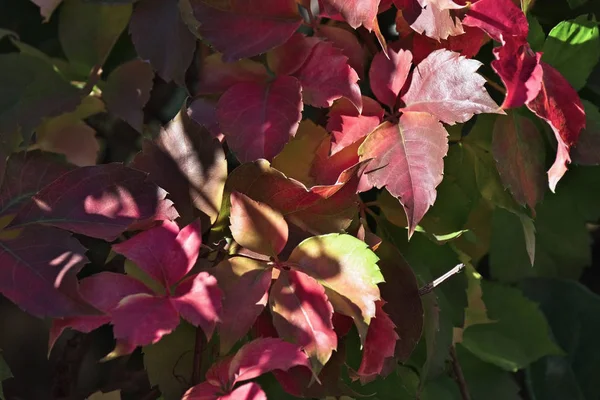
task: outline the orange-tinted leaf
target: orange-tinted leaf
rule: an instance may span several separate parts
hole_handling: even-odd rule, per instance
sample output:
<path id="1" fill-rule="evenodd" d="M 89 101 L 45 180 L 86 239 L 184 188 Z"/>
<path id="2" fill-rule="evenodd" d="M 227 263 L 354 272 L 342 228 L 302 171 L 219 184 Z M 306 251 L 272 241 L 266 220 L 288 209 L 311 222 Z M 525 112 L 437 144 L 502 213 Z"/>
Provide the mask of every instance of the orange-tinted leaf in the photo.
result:
<path id="1" fill-rule="evenodd" d="M 389 47 L 387 54 L 380 52 L 375 55 L 371 64 L 369 72 L 369 77 L 372 90 L 379 101 L 387 105 L 393 112 L 399 94 L 404 86 L 412 65 L 412 55 L 410 51 L 404 50 L 396 51 Z"/>
<path id="2" fill-rule="evenodd" d="M 365 137 L 375 128 L 379 125 L 384 115 L 384 111 L 376 101 L 363 95 L 362 99 L 363 109 L 360 113 L 349 100 L 343 98 L 335 102 L 329 111 L 328 116 L 327 130 L 332 132 L 331 154 L 333 155 L 348 146 Z"/>
<path id="3" fill-rule="evenodd" d="M 402 115 L 397 126 L 387 121 L 370 134 L 362 145 L 359 151 L 361 159 L 374 159 L 367 168 L 366 173 L 370 182 L 379 188 L 386 187 L 391 194 L 399 199 L 405 210 L 409 224 L 409 238 L 417 225 L 436 200 L 436 187 L 441 183 L 443 175 L 443 158 L 448 151 L 447 132 L 437 119 L 430 114 L 409 112 Z"/>
<path id="4" fill-rule="evenodd" d="M 288 227 L 286 221 L 280 213 L 266 204 L 255 201 L 243 194 L 237 192 L 233 192 L 230 199 L 231 203 L 231 214 L 230 216 L 232 236 L 240 245 L 252 251 L 267 255 L 274 257 L 278 255 L 284 247 L 288 238 Z"/>
<path id="5" fill-rule="evenodd" d="M 323 287 L 316 280 L 301 272 L 291 270 L 282 272 L 271 290 L 269 301 L 273 318 L 273 323 L 280 337 L 301 345 L 310 358 L 314 373 L 318 375 L 331 356 L 332 352 L 337 349 L 337 337 L 332 324 L 333 308 L 326 295 Z"/>
<path id="6" fill-rule="evenodd" d="M 284 146 L 296 133 L 301 117 L 302 106 L 300 82 L 296 78 L 288 76 L 280 76 L 271 82 L 262 84 L 253 82 L 239 83 L 228 89 L 221 97 L 217 106 L 217 114 L 218 120 L 229 145 L 241 162 L 248 162 L 263 158 L 270 160 L 282 150 Z"/>
<path id="7" fill-rule="evenodd" d="M 545 151 L 543 138 L 533 122 L 527 118 L 511 112 L 508 116 L 499 116 L 496 120 L 493 133 L 492 149 L 500 177 L 505 187 L 509 188 L 516 201 L 523 205 L 527 204 L 531 210 L 535 210 L 535 206 L 542 198 L 545 188 L 545 178 L 544 174 L 545 162 Z"/>
<path id="8" fill-rule="evenodd" d="M 233 61 L 262 53 L 286 42 L 301 24 L 302 20 L 294 0 L 265 0 L 257 1 L 233 0 L 225 2 L 220 0 L 190 0 L 194 16 L 199 23 L 198 32 L 201 36 L 222 53 L 225 61 Z"/>
<path id="9" fill-rule="evenodd" d="M 406 105 L 403 111 L 410 111 L 427 112 L 439 118 L 442 122 L 452 125 L 458 122 L 467 122 L 474 114 L 485 113 L 503 113 L 491 98 L 484 87 L 485 79 L 475 72 L 483 64 L 478 61 L 467 59 L 457 53 L 441 49 L 433 52 L 415 68 L 409 89 L 402 98 Z"/>

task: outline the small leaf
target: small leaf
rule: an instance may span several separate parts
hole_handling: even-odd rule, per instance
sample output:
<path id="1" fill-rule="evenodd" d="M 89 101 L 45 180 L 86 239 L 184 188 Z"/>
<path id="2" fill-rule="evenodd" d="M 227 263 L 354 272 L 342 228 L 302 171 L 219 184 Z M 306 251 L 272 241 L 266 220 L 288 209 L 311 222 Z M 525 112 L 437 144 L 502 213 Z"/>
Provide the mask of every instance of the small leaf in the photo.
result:
<path id="1" fill-rule="evenodd" d="M 443 170 L 443 158 L 448 151 L 447 132 L 434 116 L 426 113 L 409 112 L 401 116 L 398 125 L 394 125 L 389 122 L 385 122 L 369 135 L 359 150 L 361 160 L 375 158 L 368 166 L 366 172 L 369 182 L 379 188 L 386 187 L 393 196 L 397 197 L 403 206 L 408 219 L 409 237 L 413 234 L 416 227 L 436 198 L 435 188 L 442 182 Z"/>
<path id="2" fill-rule="evenodd" d="M 111 241 L 117 238 L 125 230 L 146 225 L 156 220 L 174 219 L 177 215 L 170 201 L 165 200 L 166 192 L 155 185 L 146 181 L 146 174 L 116 163 L 104 165 L 78 168 L 61 176 L 36 194 L 19 212 L 11 223 L 12 228 L 35 223 L 46 224 L 89 236 Z"/>
<path id="3" fill-rule="evenodd" d="M 149 64 L 140 60 L 135 60 L 122 64 L 113 71 L 108 78 L 107 83 L 103 91 L 103 97 L 106 102 L 108 110 L 121 118 L 139 132 L 142 132 L 144 119 L 143 108 L 150 98 L 150 94 L 153 84 L 154 74 Z"/>
<path id="4" fill-rule="evenodd" d="M 129 27 L 130 34 L 137 53 L 141 59 L 149 60 L 155 70 L 166 81 L 174 81 L 182 87 L 185 83 L 185 73 L 193 58 L 196 39 L 185 24 L 182 18 L 178 2 L 173 0 L 146 0 L 138 2 L 134 8 Z"/>
<path id="5" fill-rule="evenodd" d="M 451 14 L 451 10 L 455 10 L 465 8 L 451 0 L 417 0 L 422 9 L 420 14 L 410 26 L 417 32 L 437 40 L 446 39 L 450 36 L 456 36 L 464 33 L 460 20 Z"/>
<path id="6" fill-rule="evenodd" d="M 294 0 L 267 0 L 259 2 L 249 2 L 238 0 L 227 2 L 215 0 L 190 0 L 194 16 L 199 23 L 198 33 L 221 53 L 223 53 L 224 60 L 228 62 L 257 55 L 286 42 L 301 24 L 302 20 Z"/>
<path id="7" fill-rule="evenodd" d="M 371 251 L 365 243 L 349 235 L 330 234 L 306 239 L 295 248 L 289 258 L 289 262 L 299 271 L 303 272 L 315 279 L 325 287 L 325 293 L 336 311 L 353 318 L 363 343 L 366 338 L 368 326 L 376 311 L 375 301 L 381 299 L 377 284 L 383 282 L 383 278 L 377 266 L 378 257 Z"/>
<path id="8" fill-rule="evenodd" d="M 280 337 L 301 345 L 310 358 L 314 374 L 318 375 L 321 370 L 331 357 L 333 351 L 337 349 L 338 340 L 332 324 L 333 308 L 326 295 L 324 289 L 316 280 L 301 272 L 291 270 L 282 272 L 271 290 L 269 301 L 273 318 L 273 323 Z"/>
<path id="9" fill-rule="evenodd" d="M 126 27 L 132 14 L 132 4 L 109 5 L 87 2 L 80 0 L 66 0 L 60 13 L 58 33 L 60 42 L 65 54 L 77 73 L 83 77 L 88 75 L 94 65 L 102 66 L 110 53 L 117 40 Z"/>
<path id="10" fill-rule="evenodd" d="M 241 245 L 249 250 L 274 257 L 278 255 L 284 247 L 287 242 L 288 236 L 288 227 L 286 222 L 281 214 L 267 205 L 253 200 L 243 194 L 234 191 L 231 195 L 231 231 L 234 239 Z"/>
<path id="11" fill-rule="evenodd" d="M 387 53 L 380 52 L 375 55 L 371 64 L 369 72 L 369 78 L 372 90 L 379 101 L 387 105 L 393 110 L 395 107 L 398 96 L 406 81 L 412 65 L 412 53 L 407 50 L 402 50 L 396 51 L 390 48 Z"/>
<path id="12" fill-rule="evenodd" d="M 568 81 L 575 90 L 579 90 L 585 86 L 588 77 L 600 58 L 600 30 L 594 17 L 590 18 L 586 15 L 581 15 L 575 19 L 561 22 L 551 30 L 541 51 L 543 55 L 542 60 L 551 65 Z"/>
<path id="13" fill-rule="evenodd" d="M 270 160 L 282 150 L 284 146 L 296 133 L 301 117 L 302 108 L 300 83 L 295 77 L 282 76 L 269 83 L 262 84 L 253 82 L 239 83 L 228 89 L 221 97 L 217 106 L 217 116 L 221 127 L 229 145 L 241 162 L 248 162 L 263 158 Z"/>

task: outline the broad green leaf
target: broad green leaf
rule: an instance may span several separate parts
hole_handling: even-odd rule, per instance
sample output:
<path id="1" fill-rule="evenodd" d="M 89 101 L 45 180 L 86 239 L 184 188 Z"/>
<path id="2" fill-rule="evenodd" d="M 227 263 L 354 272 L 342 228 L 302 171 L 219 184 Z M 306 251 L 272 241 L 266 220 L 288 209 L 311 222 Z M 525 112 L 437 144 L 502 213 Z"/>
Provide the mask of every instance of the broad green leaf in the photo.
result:
<path id="1" fill-rule="evenodd" d="M 398 366 L 395 370 L 390 373 L 387 377 L 378 379 L 365 385 L 361 385 L 357 382 L 353 386 L 359 393 L 373 394 L 367 398 L 374 400 L 415 400 L 419 387 L 419 377 L 413 369 L 403 366 Z"/>
<path id="2" fill-rule="evenodd" d="M 185 382 L 189 380 L 192 376 L 196 328 L 185 322 L 181 322 L 177 328 L 170 334 L 162 338 L 158 343 L 148 346 L 143 347 L 144 362 L 144 366 L 148 374 L 149 380 L 151 385 L 158 385 L 164 400 L 180 400 L 188 386 Z M 177 379 L 182 376 L 184 380 Z"/>
<path id="3" fill-rule="evenodd" d="M 600 328 L 600 297 L 578 282 L 553 279 L 530 279 L 522 282 L 525 295 L 540 305 L 540 309 L 544 312 L 552 330 L 553 336 L 557 342 L 566 352 L 567 356 L 547 356 L 532 364 L 527 370 L 530 392 L 537 399 L 558 400 L 567 398 L 577 400 L 600 398 L 600 390 L 597 379 L 600 374 L 600 366 L 597 361 L 600 356 L 600 349 L 597 344 L 597 333 Z"/>
<path id="4" fill-rule="evenodd" d="M 380 299 L 380 293 L 377 285 L 385 280 L 376 264 L 379 259 L 368 247 L 366 243 L 352 236 L 345 234 L 329 234 L 309 238 L 300 243 L 293 251 L 288 261 L 292 267 L 301 271 L 314 278 L 325 287 L 327 296 L 336 311 L 353 318 L 361 338 L 363 345 L 371 318 L 375 317 L 375 301 Z"/>
<path id="5" fill-rule="evenodd" d="M 460 400 L 462 399 L 457 382 L 445 374 L 435 379 L 428 381 L 424 387 L 420 399 L 425 400 Z"/>
<path id="6" fill-rule="evenodd" d="M 531 47 L 534 52 L 541 51 L 544 45 L 546 38 L 546 36 L 541 25 L 536 17 L 528 13 L 527 17 L 529 25 L 529 30 L 527 40 Z"/>
<path id="7" fill-rule="evenodd" d="M 93 67 L 103 65 L 117 40 L 127 25 L 132 13 L 132 4 L 109 5 L 80 0 L 67 0 L 60 10 L 59 27 L 59 39 L 65 54 L 76 71 L 83 77 L 87 77 Z"/>
<path id="8" fill-rule="evenodd" d="M 590 17 L 586 15 L 582 15 L 573 20 L 564 21 L 560 23 L 551 30 L 545 43 L 542 50 L 543 53 L 542 60 L 548 63 L 558 70 L 569 82 L 576 90 L 583 88 L 589 75 L 600 58 L 600 31 L 597 23 L 594 17 Z"/>
<path id="9" fill-rule="evenodd" d="M 488 316 L 497 323 L 473 325 L 464 330 L 462 345 L 482 360 L 493 364 L 508 371 L 515 371 L 526 366 L 544 356 L 550 354 L 561 354 L 561 350 L 550 338 L 550 332 L 548 323 L 536 304 L 526 298 L 520 290 L 499 284 L 484 281 L 482 284 L 483 300 L 488 310 Z"/>
<path id="10" fill-rule="evenodd" d="M 2 381 L 3 381 L 12 377 L 13 376 L 8 365 L 2 356 L 2 354 L 0 351 L 0 398 L 4 399 L 4 396 L 2 388 Z"/>

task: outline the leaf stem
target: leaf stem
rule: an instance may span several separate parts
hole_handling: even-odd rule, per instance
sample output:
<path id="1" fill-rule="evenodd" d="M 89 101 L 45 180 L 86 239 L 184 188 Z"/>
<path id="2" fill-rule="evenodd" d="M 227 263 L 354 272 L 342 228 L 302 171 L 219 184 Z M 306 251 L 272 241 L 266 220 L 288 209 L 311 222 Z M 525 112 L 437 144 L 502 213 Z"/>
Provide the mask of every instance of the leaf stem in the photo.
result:
<path id="1" fill-rule="evenodd" d="M 465 378 L 462 369 L 460 365 L 456 354 L 456 350 L 453 344 L 450 349 L 451 363 L 455 378 L 460 390 L 462 400 L 471 400 L 471 398 Z"/>
<path id="2" fill-rule="evenodd" d="M 418 294 L 422 296 L 431 292 L 434 288 L 438 286 L 449 278 L 456 274 L 460 273 L 464 268 L 464 264 L 460 263 L 450 270 L 439 277 L 433 281 L 428 283 L 419 289 Z"/>
<path id="3" fill-rule="evenodd" d="M 485 76 L 483 76 L 487 83 L 488 84 L 497 91 L 505 95 L 506 95 L 506 89 L 494 81 L 489 78 Z"/>
<path id="4" fill-rule="evenodd" d="M 207 342 L 206 337 L 203 330 L 199 326 L 196 329 L 196 337 L 194 351 L 193 367 L 192 378 L 192 385 L 198 385 L 202 380 L 201 372 L 202 370 L 202 355 L 205 346 Z"/>
<path id="5" fill-rule="evenodd" d="M 87 95 L 92 92 L 93 89 L 96 84 L 100 79 L 102 74 L 102 65 L 98 64 L 96 64 L 91 71 L 88 80 L 82 90 L 83 90 L 84 95 Z"/>

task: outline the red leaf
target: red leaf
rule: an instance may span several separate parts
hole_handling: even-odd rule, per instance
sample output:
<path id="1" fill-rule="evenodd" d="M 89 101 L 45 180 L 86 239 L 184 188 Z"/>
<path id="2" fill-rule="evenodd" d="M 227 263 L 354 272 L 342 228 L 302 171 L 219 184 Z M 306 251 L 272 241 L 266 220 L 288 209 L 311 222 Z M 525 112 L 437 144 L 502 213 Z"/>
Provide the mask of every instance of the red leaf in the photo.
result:
<path id="1" fill-rule="evenodd" d="M 379 4 L 380 0 L 346 0 L 342 1 L 334 0 L 319 0 L 319 6 L 323 13 L 330 16 L 341 14 L 345 20 L 351 27 L 355 29 L 362 25 L 368 30 L 371 31 L 374 27 L 374 20 L 378 13 Z"/>
<path id="2" fill-rule="evenodd" d="M 120 302 L 119 306 L 112 311 L 112 322 L 114 326 L 114 332 L 115 338 L 126 340 L 140 346 L 148 345 L 156 343 L 165 335 L 169 334 L 179 325 L 180 319 L 177 311 L 168 297 L 159 297 L 143 293 L 127 296 Z"/>
<path id="3" fill-rule="evenodd" d="M 310 172 L 317 184 L 322 185 L 335 185 L 341 174 L 346 170 L 356 165 L 359 161 L 358 150 L 365 137 L 344 148 L 330 157 L 328 156 L 331 145 L 329 138 L 323 141 L 321 145 L 316 152 L 314 161 Z"/>
<path id="4" fill-rule="evenodd" d="M 365 67 L 365 51 L 353 32 L 336 26 L 324 25 L 320 25 L 317 33 L 322 37 L 333 43 L 334 47 L 339 48 L 346 57 L 348 57 L 348 64 L 356 71 L 360 78 L 363 78 Z"/>
<path id="5" fill-rule="evenodd" d="M 243 346 L 231 360 L 229 367 L 229 380 L 233 385 L 238 382 L 253 379 L 265 373 L 275 370 L 287 370 L 295 366 L 304 366 L 310 369 L 310 364 L 307 356 L 298 345 L 286 342 L 281 339 L 275 338 L 264 338 L 257 339 Z"/>
<path id="6" fill-rule="evenodd" d="M 253 200 L 243 194 L 234 191 L 231 195 L 231 213 L 230 218 L 232 235 L 236 242 L 248 249 L 255 252 L 273 257 L 276 257 L 284 247 L 288 238 L 288 226 L 285 220 L 281 214 L 267 205 Z"/>
<path id="7" fill-rule="evenodd" d="M 289 40 L 282 45 L 274 49 L 267 54 L 267 61 L 270 69 L 278 75 L 295 75 L 301 67 L 306 63 L 316 45 L 322 41 L 316 37 L 309 37 L 300 33 L 295 33 Z"/>
<path id="8" fill-rule="evenodd" d="M 243 257 L 233 257 L 218 264 L 216 268 L 211 271 L 215 276 L 224 294 L 221 320 L 218 326 L 220 349 L 220 355 L 228 352 L 234 344 L 248 332 L 264 308 L 267 301 L 268 291 L 271 284 L 271 268 L 266 268 L 265 264 Z"/>
<path id="9" fill-rule="evenodd" d="M 516 201 L 523 205 L 527 204 L 531 210 L 535 210 L 535 206 L 542 198 L 545 187 L 544 167 L 545 163 L 545 146 L 543 138 L 533 122 L 529 119 L 516 113 L 510 113 L 507 117 L 502 116 L 497 119 L 494 126 L 492 146 L 493 154 L 500 177 L 505 187 L 509 188 Z"/>
<path id="10" fill-rule="evenodd" d="M 327 363 L 333 352 L 337 347 L 337 337 L 332 324 L 333 307 L 328 300 L 323 287 L 316 280 L 301 272 L 291 270 L 282 272 L 273 286 L 269 300 L 273 317 L 273 323 L 280 337 L 301 345 L 310 358 L 314 373 L 318 375 L 323 366 Z"/>
<path id="11" fill-rule="evenodd" d="M 419 63 L 429 55 L 433 51 L 443 48 L 453 51 L 458 52 L 467 58 L 472 58 L 478 53 L 480 49 L 490 39 L 481 29 L 465 26 L 463 26 L 465 33 L 457 36 L 451 36 L 446 40 L 437 41 L 426 36 L 417 34 L 413 34 L 412 50 L 413 52 L 413 61 L 415 64 Z"/>
<path id="12" fill-rule="evenodd" d="M 221 96 L 217 106 L 217 114 L 220 125 L 229 145 L 241 162 L 247 162 L 262 158 L 271 159 L 281 151 L 286 143 L 296 134 L 301 117 L 302 106 L 300 82 L 295 78 L 287 76 L 280 76 L 273 81 L 265 84 L 247 82 L 234 85 Z"/>
<path id="13" fill-rule="evenodd" d="M 103 91 L 103 98 L 106 102 L 108 110 L 121 118 L 139 132 L 142 132 L 143 126 L 143 108 L 150 98 L 150 92 L 153 85 L 154 73 L 148 63 L 140 60 L 133 60 L 118 66 L 109 76 L 105 87 Z"/>
<path id="14" fill-rule="evenodd" d="M 235 0 L 227 2 L 215 0 L 190 0 L 194 16 L 199 23 L 198 33 L 222 53 L 225 61 L 232 61 L 257 55 L 286 42 L 301 24 L 302 20 L 298 12 L 297 5 L 294 0 L 265 0 L 257 1 Z"/>
<path id="15" fill-rule="evenodd" d="M 344 148 L 365 137 L 375 128 L 379 125 L 384 115 L 384 111 L 376 101 L 368 97 L 362 96 L 363 109 L 361 113 L 345 98 L 336 101 L 329 111 L 328 115 L 327 130 L 332 131 L 331 155 L 335 154 Z"/>
<path id="16" fill-rule="evenodd" d="M 455 10 L 465 8 L 451 0 L 416 0 L 422 8 L 421 12 L 414 22 L 410 26 L 417 32 L 437 40 L 446 39 L 450 36 L 456 36 L 464 33 L 460 20 L 456 17 L 452 16 L 451 10 Z"/>
<path id="17" fill-rule="evenodd" d="M 235 62 L 224 62 L 221 54 L 215 53 L 204 58 L 202 62 L 199 79 L 195 93 L 198 95 L 213 94 L 219 94 L 224 92 L 231 87 L 238 83 L 247 82 L 266 82 L 268 77 L 266 68 L 260 63 L 247 59 L 240 60 Z"/>
<path id="18" fill-rule="evenodd" d="M 171 299 L 172 304 L 182 317 L 193 325 L 201 327 L 205 334 L 208 340 L 210 340 L 216 324 L 218 322 L 222 307 L 221 301 L 222 293 L 217 284 L 216 278 L 206 272 L 200 272 L 198 275 L 191 276 L 180 283 L 175 290 L 175 295 Z"/>
<path id="19" fill-rule="evenodd" d="M 113 250 L 131 260 L 151 277 L 162 284 L 165 288 L 169 288 L 185 276 L 192 268 L 196 262 L 199 253 L 201 242 L 201 232 L 200 223 L 196 222 L 187 226 L 180 231 L 175 222 L 165 221 L 163 224 L 142 232 L 123 242 L 112 246 Z"/>
<path id="20" fill-rule="evenodd" d="M 463 24 L 469 26 L 478 28 L 486 32 L 490 37 L 499 42 L 503 43 L 511 36 L 526 39 L 528 34 L 528 24 L 527 19 L 521 9 L 515 5 L 512 0 L 479 0 L 470 6 L 466 16 L 463 20 Z"/>
<path id="21" fill-rule="evenodd" d="M 386 121 L 370 134 L 362 145 L 359 151 L 361 159 L 374 159 L 367 168 L 366 173 L 370 182 L 379 188 L 386 187 L 390 193 L 399 199 L 407 215 L 409 232 L 409 238 L 413 233 L 416 227 L 436 198 L 436 187 L 441 183 L 443 175 L 443 158 L 448 151 L 447 132 L 434 116 L 426 113 L 415 113 L 411 112 L 401 115 L 398 126 Z"/>
<path id="22" fill-rule="evenodd" d="M 181 400 L 215 400 L 222 399 L 220 396 L 222 392 L 221 387 L 215 386 L 208 382 L 204 382 L 194 386 L 185 392 Z"/>
<path id="23" fill-rule="evenodd" d="M 35 225 L 17 229 L 3 230 L 0 235 L 0 292 L 26 312 L 41 317 L 64 317 L 94 313 L 94 309 L 88 305 L 79 294 L 76 274 L 88 261 L 85 255 L 85 248 L 67 232 L 55 228 Z"/>
<path id="24" fill-rule="evenodd" d="M 130 22 L 129 31 L 137 53 L 142 59 L 149 61 L 160 76 L 166 81 L 174 81 L 181 86 L 185 86 L 185 73 L 192 61 L 195 48 L 196 39 L 182 19 L 178 1 L 170 0 L 145 0 L 136 4 Z"/>
<path id="25" fill-rule="evenodd" d="M 72 166 L 62 161 L 55 155 L 38 151 L 31 151 L 27 152 L 21 152 L 12 154 L 8 159 L 4 179 L 0 188 L 0 215 L 5 215 L 16 211 L 21 204 L 26 201 L 38 191 L 59 177 L 72 169 Z"/>
<path id="26" fill-rule="evenodd" d="M 207 216 L 201 215 L 203 226 L 208 227 L 216 220 L 222 199 L 224 184 L 227 174 L 227 164 L 221 144 L 204 129 L 193 121 L 184 112 L 180 112 L 166 127 L 161 129 L 157 137 L 153 142 L 144 140 L 142 153 L 137 154 L 132 164 L 133 167 L 149 173 L 149 178 L 161 187 L 168 191 L 171 199 L 177 204 L 177 208 L 181 216 L 180 223 L 185 224 L 190 223 L 199 216 L 198 209 Z"/>
<path id="27" fill-rule="evenodd" d="M 61 176 L 36 194 L 20 211 L 10 225 L 15 227 L 35 223 L 47 224 L 89 236 L 111 241 L 116 239 L 123 231 L 145 225 L 155 220 L 174 219 L 177 215 L 170 201 L 165 200 L 166 192 L 146 180 L 147 176 L 142 172 L 115 163 L 102 165 L 78 168 Z"/>
<path id="28" fill-rule="evenodd" d="M 528 44 L 520 39 L 515 39 L 509 36 L 502 47 L 494 49 L 494 54 L 496 58 L 491 64 L 493 68 L 503 81 L 507 91 L 506 96 L 502 105 L 504 109 L 520 107 L 526 103 L 532 101 L 538 94 L 542 85 L 543 71 L 540 61 L 542 53 L 533 53 Z"/>
<path id="29" fill-rule="evenodd" d="M 182 400 L 261 400 L 267 400 L 266 394 L 264 392 L 257 383 L 253 382 L 248 383 L 241 386 L 227 394 L 222 394 L 222 390 L 218 387 L 214 386 L 207 382 L 204 382 L 191 388 L 184 394 Z"/>
<path id="30" fill-rule="evenodd" d="M 379 101 L 394 109 L 399 94 L 404 86 L 412 65 L 412 55 L 410 51 L 404 50 L 396 51 L 389 47 L 387 56 L 382 51 L 376 54 L 371 64 L 369 72 L 369 78 L 373 92 Z"/>
<path id="31" fill-rule="evenodd" d="M 536 98 L 527 103 L 527 107 L 539 117 L 545 120 L 553 130 L 558 143 L 556 160 L 548 172 L 549 187 L 554 192 L 557 184 L 567 170 L 566 164 L 571 162 L 569 150 L 577 141 L 581 131 L 586 126 L 586 119 L 583 106 L 577 93 L 557 70 L 542 61 L 543 79 L 541 88 Z"/>
<path id="32" fill-rule="evenodd" d="M 380 300 L 376 302 L 376 315 L 371 321 L 364 346 L 362 360 L 359 368 L 357 372 L 360 378 L 361 383 L 364 384 L 373 380 L 382 372 L 386 359 L 394 356 L 396 343 L 399 337 L 396 333 L 394 323 L 387 314 L 383 311 L 382 307 L 385 302 Z"/>
<path id="33" fill-rule="evenodd" d="M 467 59 L 457 53 L 446 50 L 436 50 L 418 65 L 413 75 L 410 87 L 402 98 L 406 105 L 403 111 L 412 111 L 427 112 L 439 118 L 442 122 L 452 125 L 457 122 L 467 122 L 474 114 L 485 113 L 503 113 L 491 98 L 484 87 L 485 79 L 475 72 L 483 64 L 478 61 Z"/>

